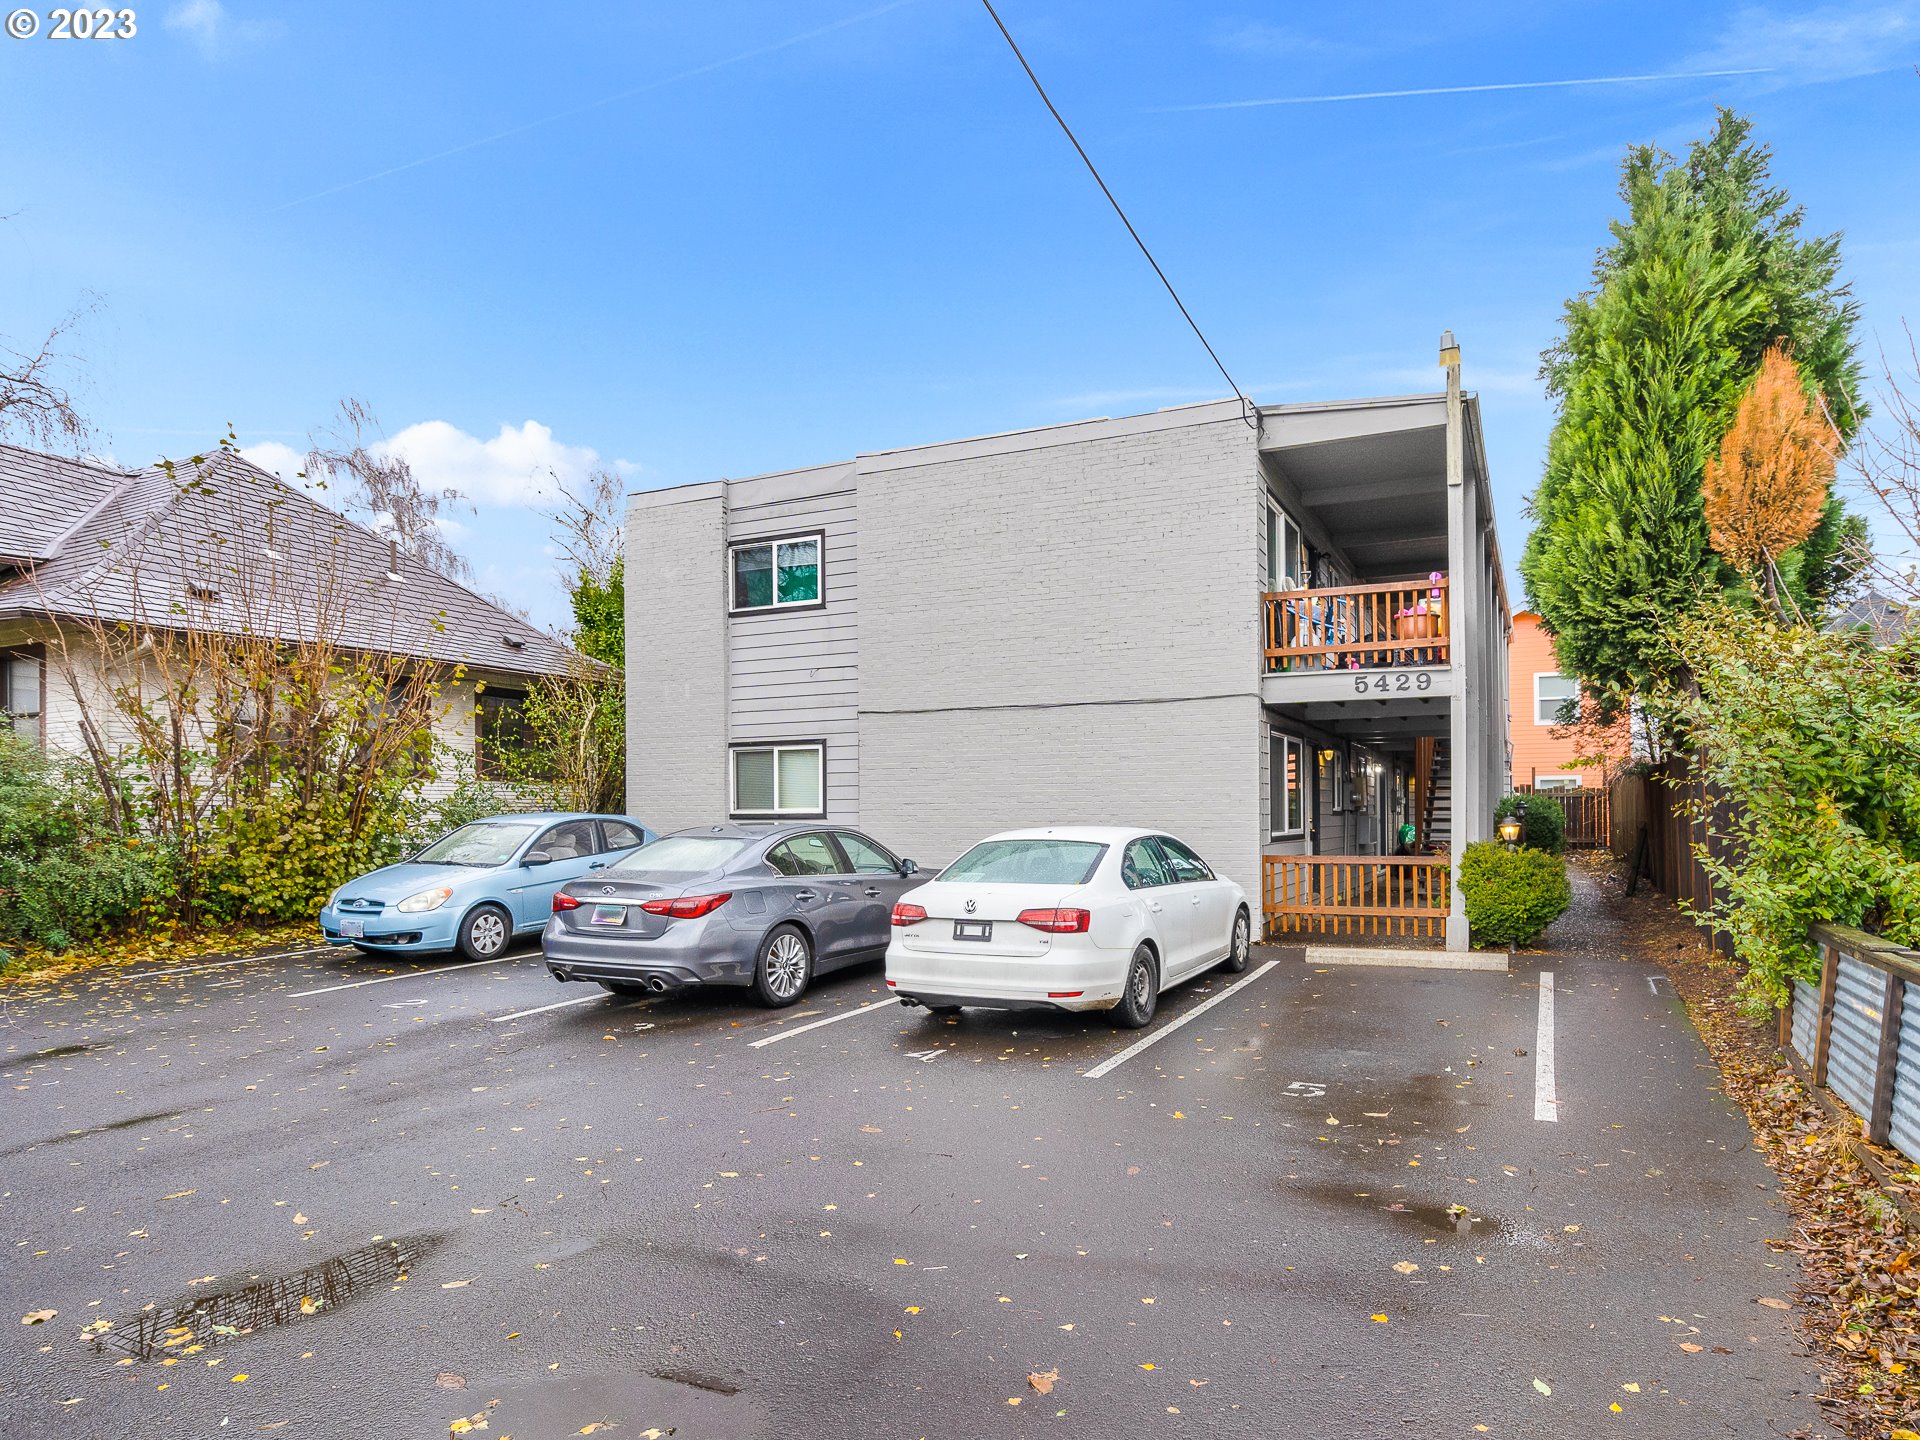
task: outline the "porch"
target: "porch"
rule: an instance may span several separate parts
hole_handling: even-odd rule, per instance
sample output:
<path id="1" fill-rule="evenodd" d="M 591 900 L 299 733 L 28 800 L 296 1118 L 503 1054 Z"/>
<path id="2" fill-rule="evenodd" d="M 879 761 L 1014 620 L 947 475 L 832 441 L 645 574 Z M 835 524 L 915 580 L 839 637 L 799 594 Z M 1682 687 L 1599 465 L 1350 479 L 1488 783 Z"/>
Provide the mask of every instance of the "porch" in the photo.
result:
<path id="1" fill-rule="evenodd" d="M 1347 937 L 1418 938 L 1444 941 L 1451 904 L 1450 860 L 1444 853 L 1436 856 L 1321 856 L 1268 855 L 1264 858 L 1262 907 L 1269 939 L 1301 934 Z"/>

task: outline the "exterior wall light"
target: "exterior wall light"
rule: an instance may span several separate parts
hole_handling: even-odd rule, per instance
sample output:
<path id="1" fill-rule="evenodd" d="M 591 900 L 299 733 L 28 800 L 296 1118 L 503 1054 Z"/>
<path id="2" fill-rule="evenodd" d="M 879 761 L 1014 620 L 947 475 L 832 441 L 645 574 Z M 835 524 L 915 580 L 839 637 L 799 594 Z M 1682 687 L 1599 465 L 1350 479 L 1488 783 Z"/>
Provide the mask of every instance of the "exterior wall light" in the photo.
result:
<path id="1" fill-rule="evenodd" d="M 1511 849 L 1515 848 L 1522 835 L 1523 826 L 1520 819 L 1509 817 L 1498 824 L 1497 831 L 1499 839 Z"/>

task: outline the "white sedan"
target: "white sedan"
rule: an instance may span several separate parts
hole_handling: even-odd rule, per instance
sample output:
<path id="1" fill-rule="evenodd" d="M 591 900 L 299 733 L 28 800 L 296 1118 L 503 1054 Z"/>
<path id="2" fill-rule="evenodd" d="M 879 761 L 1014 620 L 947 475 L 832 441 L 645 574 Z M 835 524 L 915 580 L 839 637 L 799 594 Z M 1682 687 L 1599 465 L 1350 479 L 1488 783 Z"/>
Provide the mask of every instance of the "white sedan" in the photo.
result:
<path id="1" fill-rule="evenodd" d="M 904 1004 L 950 1014 L 964 1006 L 1003 1009 L 1113 1010 L 1118 1023 L 1133 1029 L 1149 1024 L 1162 991 L 1218 965 L 1237 973 L 1249 965 L 1252 921 L 1244 890 L 1215 873 L 1189 846 L 1165 834 L 1128 828 L 1060 827 L 1004 832 L 975 845 L 931 882 L 906 892 L 894 906 L 885 982 Z"/>

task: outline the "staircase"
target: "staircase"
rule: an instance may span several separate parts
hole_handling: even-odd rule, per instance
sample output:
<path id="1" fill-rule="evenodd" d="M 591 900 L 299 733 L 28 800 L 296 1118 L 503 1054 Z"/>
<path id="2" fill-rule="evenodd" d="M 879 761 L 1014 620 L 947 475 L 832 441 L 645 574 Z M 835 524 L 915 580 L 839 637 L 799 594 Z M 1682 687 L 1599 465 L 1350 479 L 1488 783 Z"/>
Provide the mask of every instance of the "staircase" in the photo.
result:
<path id="1" fill-rule="evenodd" d="M 1419 830 L 1420 836 L 1430 844 L 1450 845 L 1451 829 L 1451 806 L 1450 761 L 1448 749 L 1443 743 L 1436 743 L 1429 780 L 1425 788 L 1425 807 Z"/>

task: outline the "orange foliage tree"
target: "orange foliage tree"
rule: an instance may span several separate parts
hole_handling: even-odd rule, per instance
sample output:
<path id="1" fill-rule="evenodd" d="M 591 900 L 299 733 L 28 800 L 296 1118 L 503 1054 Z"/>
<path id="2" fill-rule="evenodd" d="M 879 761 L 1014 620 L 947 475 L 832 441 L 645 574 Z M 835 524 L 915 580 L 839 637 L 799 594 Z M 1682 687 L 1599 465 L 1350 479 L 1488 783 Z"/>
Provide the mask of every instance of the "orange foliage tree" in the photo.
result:
<path id="1" fill-rule="evenodd" d="M 1722 442 L 1718 456 L 1707 461 L 1702 485 L 1712 547 L 1738 570 L 1759 576 L 1767 596 L 1779 605 L 1777 560 L 1809 537 L 1820 522 L 1834 475 L 1840 441 L 1816 396 L 1810 396 L 1783 345 L 1769 346 Z"/>

